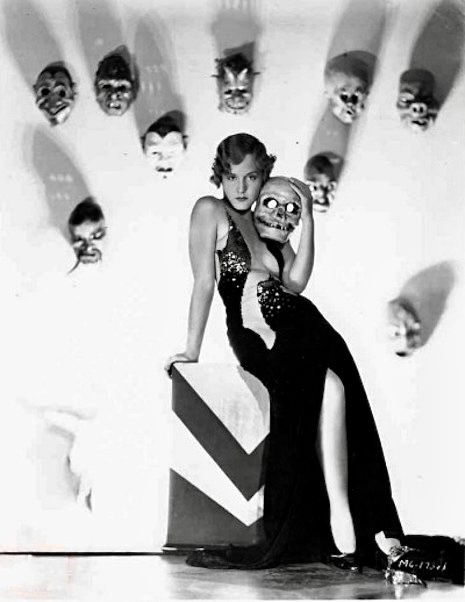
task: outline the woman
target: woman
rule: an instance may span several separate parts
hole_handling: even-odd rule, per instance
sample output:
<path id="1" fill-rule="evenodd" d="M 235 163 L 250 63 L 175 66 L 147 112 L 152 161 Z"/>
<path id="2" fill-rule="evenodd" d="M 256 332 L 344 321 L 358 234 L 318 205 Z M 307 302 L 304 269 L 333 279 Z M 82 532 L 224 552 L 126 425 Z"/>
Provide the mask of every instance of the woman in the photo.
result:
<path id="1" fill-rule="evenodd" d="M 226 310 L 229 341 L 242 367 L 260 379 L 270 393 L 270 429 L 265 460 L 264 544 L 246 548 L 232 547 L 222 551 L 196 551 L 189 556 L 188 564 L 212 567 L 263 568 L 291 560 L 327 560 L 342 568 L 359 571 L 363 560 L 373 556 L 375 539 L 386 554 L 399 542 L 402 531 L 391 495 L 389 479 L 382 450 L 367 398 L 356 367 L 344 341 L 309 300 L 299 295 L 308 283 L 314 260 L 313 216 L 310 193 L 304 184 L 294 179 L 268 178 L 275 159 L 255 137 L 239 133 L 223 140 L 218 147 L 211 180 L 223 189 L 223 200 L 208 196 L 198 200 L 192 212 L 189 245 L 194 281 L 190 307 L 186 350 L 168 359 L 167 371 L 175 362 L 197 362 L 212 299 L 216 279 Z M 302 227 L 297 253 L 293 251 L 287 237 L 301 219 Z M 258 202 L 255 224 L 251 209 Z"/>

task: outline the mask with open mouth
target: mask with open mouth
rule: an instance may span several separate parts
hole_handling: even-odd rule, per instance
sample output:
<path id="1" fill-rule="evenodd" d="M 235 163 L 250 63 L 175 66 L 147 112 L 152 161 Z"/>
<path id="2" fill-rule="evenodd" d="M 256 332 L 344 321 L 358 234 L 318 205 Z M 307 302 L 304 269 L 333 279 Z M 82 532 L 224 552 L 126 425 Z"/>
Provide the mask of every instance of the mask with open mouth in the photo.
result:
<path id="1" fill-rule="evenodd" d="M 72 80 L 69 72 L 61 61 L 47 65 L 39 74 L 33 87 L 36 99 L 36 104 L 39 109 L 45 116 L 51 125 L 55 125 L 62 124 L 69 116 L 74 106 L 76 94 L 75 84 Z"/>
<path id="2" fill-rule="evenodd" d="M 305 166 L 304 175 L 304 181 L 309 186 L 311 193 L 313 206 L 314 210 L 321 212 L 327 212 L 334 200 L 337 185 L 337 181 L 335 173 L 335 169 L 329 158 L 323 154 L 318 154 L 310 158 Z"/>
<path id="3" fill-rule="evenodd" d="M 345 124 L 351 124 L 360 116 L 364 109 L 369 92 L 370 84 L 369 70 L 367 64 L 363 61 L 347 54 L 343 54 L 332 59 L 328 64 L 325 70 L 325 92 L 329 99 L 331 110 L 335 117 Z"/>
<path id="4" fill-rule="evenodd" d="M 173 119 L 169 115 L 165 115 L 152 124 L 141 139 L 144 153 L 153 170 L 165 178 L 177 169 L 181 162 L 185 153 L 187 136 L 183 135 L 180 128 Z"/>
<path id="5" fill-rule="evenodd" d="M 264 239 L 271 240 L 284 244 L 288 241 L 289 237 L 298 225 L 301 215 L 302 209 L 300 197 L 293 189 L 286 178 L 280 177 L 275 177 L 269 179 L 262 189 L 260 193 L 254 213 L 254 223 L 259 236 Z"/>
<path id="6" fill-rule="evenodd" d="M 421 69 L 412 69 L 405 72 L 401 75 L 399 86 L 399 92 L 396 104 L 403 125 L 414 131 L 424 131 L 434 124 L 439 110 L 439 104 L 434 96 L 435 80 L 431 72 Z"/>
<path id="7" fill-rule="evenodd" d="M 103 240 L 106 235 L 106 227 L 105 220 L 102 209 L 93 199 L 89 197 L 77 205 L 71 214 L 68 221 L 68 227 L 71 244 L 76 255 L 77 260 L 75 265 L 70 272 L 77 268 L 78 264 L 94 264 L 101 261 L 103 252 Z"/>
<path id="8" fill-rule="evenodd" d="M 248 112 L 253 98 L 253 86 L 255 74 L 252 63 L 241 53 L 237 53 L 221 59 L 216 59 L 216 64 L 217 72 L 215 76 L 218 83 L 219 105 L 218 107 L 221 111 L 233 114 L 244 114 Z"/>
<path id="9" fill-rule="evenodd" d="M 113 116 L 121 116 L 127 111 L 136 98 L 138 89 L 138 82 L 135 73 L 135 66 L 131 65 L 128 59 L 123 55 L 122 51 L 116 50 L 105 56 L 99 64 L 95 77 L 94 86 L 97 101 L 102 110 L 108 115 Z"/>
<path id="10" fill-rule="evenodd" d="M 423 344 L 423 338 L 420 320 L 411 304 L 405 299 L 398 298 L 389 302 L 388 307 L 388 334 L 392 348 L 396 355 L 403 357 L 410 355 Z"/>

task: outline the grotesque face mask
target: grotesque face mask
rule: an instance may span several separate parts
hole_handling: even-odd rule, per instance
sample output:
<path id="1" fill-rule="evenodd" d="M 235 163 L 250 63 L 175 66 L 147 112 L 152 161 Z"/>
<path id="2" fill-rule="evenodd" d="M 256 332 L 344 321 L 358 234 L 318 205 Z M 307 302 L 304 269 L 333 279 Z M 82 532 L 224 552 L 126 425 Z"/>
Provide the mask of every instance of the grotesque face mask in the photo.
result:
<path id="1" fill-rule="evenodd" d="M 305 169 L 304 180 L 309 187 L 311 192 L 313 203 L 313 207 L 316 211 L 325 212 L 329 209 L 334 199 L 337 183 L 335 176 L 334 169 L 329 159 L 323 155 L 316 155 L 308 161 Z"/>
<path id="2" fill-rule="evenodd" d="M 102 259 L 103 249 L 103 240 L 106 235 L 106 225 L 102 210 L 98 204 L 89 199 L 87 199 L 78 204 L 71 214 L 68 224 L 71 244 L 76 254 L 77 261 L 71 272 L 80 264 L 93 264 L 97 263 Z"/>
<path id="3" fill-rule="evenodd" d="M 300 197 L 292 188 L 286 178 L 276 177 L 268 180 L 261 190 L 254 213 L 254 221 L 256 229 L 260 237 L 264 239 L 271 240 L 284 244 L 288 241 L 290 235 L 298 225 L 301 215 L 302 210 Z"/>
<path id="4" fill-rule="evenodd" d="M 434 98 L 434 78 L 432 74 L 426 70 L 414 69 L 405 72 L 400 78 L 399 91 L 396 106 L 399 112 L 402 124 L 414 131 L 424 131 L 430 127 L 436 119 L 438 113 L 439 107 L 438 101 Z"/>
<path id="5" fill-rule="evenodd" d="M 55 125 L 62 124 L 69 116 L 74 105 L 76 93 L 75 86 L 67 69 L 60 63 L 55 63 L 49 65 L 42 70 L 37 79 L 34 85 L 34 90 L 36 97 L 36 104 L 39 109 L 46 117 L 51 125 Z"/>
<path id="6" fill-rule="evenodd" d="M 217 74 L 219 101 L 219 110 L 233 114 L 244 114 L 249 110 L 253 95 L 253 83 L 255 74 L 253 70 L 252 63 L 246 59 L 242 53 L 238 53 L 227 58 L 216 60 L 217 66 Z"/>
<path id="7" fill-rule="evenodd" d="M 177 169 L 183 158 L 185 151 L 185 144 L 184 137 L 181 132 L 173 130 L 168 132 L 163 135 L 162 131 L 149 130 L 145 135 L 143 145 L 144 154 L 154 171 L 165 177 Z"/>
<path id="8" fill-rule="evenodd" d="M 137 83 L 136 79 L 133 75 L 130 64 L 122 55 L 117 52 L 113 52 L 103 58 L 99 64 L 95 79 L 94 86 L 97 101 L 102 110 L 108 115 L 113 116 L 119 116 L 123 115 L 134 101 L 137 95 Z"/>
<path id="9" fill-rule="evenodd" d="M 411 355 L 414 351 L 422 345 L 422 341 L 421 324 L 415 312 L 407 301 L 399 299 L 395 299 L 388 304 L 388 335 L 391 342 L 393 351 L 399 356 L 403 357 Z"/>
<path id="10" fill-rule="evenodd" d="M 334 59 L 328 64 L 325 73 L 325 90 L 329 100 L 332 113 L 342 122 L 346 124 L 351 124 L 357 119 L 365 108 L 365 104 L 369 91 L 369 79 L 367 66 L 360 60 L 343 55 Z"/>

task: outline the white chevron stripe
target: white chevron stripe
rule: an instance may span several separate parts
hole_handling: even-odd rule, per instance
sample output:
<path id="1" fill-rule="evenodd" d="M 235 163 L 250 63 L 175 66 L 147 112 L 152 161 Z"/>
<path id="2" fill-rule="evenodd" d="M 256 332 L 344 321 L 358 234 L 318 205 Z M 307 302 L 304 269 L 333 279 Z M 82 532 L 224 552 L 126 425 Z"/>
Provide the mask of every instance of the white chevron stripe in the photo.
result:
<path id="1" fill-rule="evenodd" d="M 269 430 L 269 396 L 267 390 L 258 379 L 238 366 L 223 364 L 185 364 L 179 363 L 176 367 L 182 375 L 233 436 L 245 451 L 249 454 L 263 441 Z"/>
<path id="2" fill-rule="evenodd" d="M 200 444 L 177 416 L 173 416 L 173 437 L 176 443 L 173 447 L 172 469 L 235 517 L 246 526 L 250 526 L 263 515 L 263 487 L 248 501 Z"/>

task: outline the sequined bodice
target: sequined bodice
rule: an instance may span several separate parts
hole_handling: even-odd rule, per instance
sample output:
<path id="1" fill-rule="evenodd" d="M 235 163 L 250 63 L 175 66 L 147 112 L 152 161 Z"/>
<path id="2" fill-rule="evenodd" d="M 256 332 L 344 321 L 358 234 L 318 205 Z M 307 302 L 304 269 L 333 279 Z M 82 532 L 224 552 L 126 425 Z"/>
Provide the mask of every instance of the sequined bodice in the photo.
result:
<path id="1" fill-rule="evenodd" d="M 223 298 L 223 292 L 231 293 L 235 290 L 242 291 L 247 276 L 251 269 L 251 256 L 249 250 L 241 233 L 235 224 L 228 212 L 226 211 L 229 225 L 227 241 L 225 247 L 217 252 L 219 260 L 220 272 L 220 277 L 218 285 L 219 291 Z"/>
<path id="2" fill-rule="evenodd" d="M 219 260 L 220 276 L 218 284 L 218 289 L 226 308 L 228 327 L 245 323 L 248 317 L 243 314 L 256 302 L 265 322 L 273 331 L 277 331 L 280 327 L 288 327 L 296 324 L 296 313 L 300 302 L 304 299 L 286 290 L 279 279 L 262 270 L 255 270 L 252 266 L 252 258 L 248 247 L 239 229 L 227 211 L 229 226 L 227 242 L 223 249 L 217 251 Z M 256 316 L 252 320 L 257 323 Z"/>

